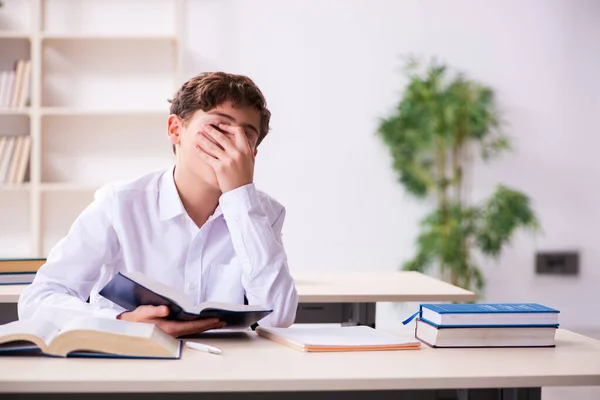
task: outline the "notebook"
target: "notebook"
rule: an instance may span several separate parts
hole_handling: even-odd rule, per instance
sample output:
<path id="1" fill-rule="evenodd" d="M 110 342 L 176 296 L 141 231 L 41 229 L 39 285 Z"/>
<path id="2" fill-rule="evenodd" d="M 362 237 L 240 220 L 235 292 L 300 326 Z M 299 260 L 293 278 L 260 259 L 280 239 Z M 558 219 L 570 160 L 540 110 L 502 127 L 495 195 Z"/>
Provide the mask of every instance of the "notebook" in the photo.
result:
<path id="1" fill-rule="evenodd" d="M 99 294 L 127 310 L 131 311 L 142 305 L 166 306 L 171 310 L 167 319 L 179 320 L 183 321 L 188 320 L 215 318 L 225 322 L 228 328 L 244 328 L 252 326 L 273 311 L 259 305 L 232 304 L 216 302 L 205 302 L 194 305 L 191 300 L 175 288 L 168 286 L 138 272 L 119 272 L 100 290 Z"/>
<path id="2" fill-rule="evenodd" d="M 83 318 L 72 320 L 61 327 L 56 326 L 53 322 L 45 320 L 23 320 L 11 322 L 0 326 L 0 355 L 15 355 L 35 353 L 60 357 L 93 357 L 126 358 L 155 358 L 178 359 L 181 353 L 181 342 L 166 333 L 154 324 L 103 318 Z"/>
<path id="3" fill-rule="evenodd" d="M 484 303 L 480 304 L 421 304 L 419 315 L 420 319 L 426 321 L 432 325 L 442 327 L 458 326 L 462 327 L 467 326 L 540 326 L 557 327 L 559 311 L 536 303 Z"/>
<path id="4" fill-rule="evenodd" d="M 367 326 L 311 328 L 275 328 L 259 326 L 255 329 L 258 335 L 298 350 L 306 352 L 330 352 L 353 351 L 420 349 L 420 341 L 413 338 L 409 339 L 383 332 Z"/>

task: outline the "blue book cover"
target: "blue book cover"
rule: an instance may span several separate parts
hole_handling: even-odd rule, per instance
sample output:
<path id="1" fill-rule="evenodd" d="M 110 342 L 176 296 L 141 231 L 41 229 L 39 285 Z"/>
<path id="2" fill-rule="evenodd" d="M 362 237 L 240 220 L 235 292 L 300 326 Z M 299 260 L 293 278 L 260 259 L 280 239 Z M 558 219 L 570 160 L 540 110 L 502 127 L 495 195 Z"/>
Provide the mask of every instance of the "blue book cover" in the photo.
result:
<path id="1" fill-rule="evenodd" d="M 146 276 L 133 272 L 119 272 L 100 290 L 99 294 L 109 300 L 127 310 L 133 310 L 141 305 L 167 306 L 170 312 L 166 319 L 183 321 L 212 318 L 216 318 L 226 323 L 227 328 L 248 328 L 270 314 L 273 310 L 254 305 L 229 304 L 213 302 L 206 302 L 195 305 L 182 293 L 171 287 L 161 284 Z"/>
<path id="2" fill-rule="evenodd" d="M 421 308 L 427 308 L 440 314 L 478 314 L 501 313 L 559 313 L 559 311 L 536 303 L 490 303 L 486 304 L 421 304 Z"/>
<path id="3" fill-rule="evenodd" d="M 487 327 L 491 328 L 508 327 L 558 327 L 558 310 L 535 303 L 486 303 L 482 304 L 421 304 L 418 314 L 420 319 L 438 328 L 482 328 Z"/>

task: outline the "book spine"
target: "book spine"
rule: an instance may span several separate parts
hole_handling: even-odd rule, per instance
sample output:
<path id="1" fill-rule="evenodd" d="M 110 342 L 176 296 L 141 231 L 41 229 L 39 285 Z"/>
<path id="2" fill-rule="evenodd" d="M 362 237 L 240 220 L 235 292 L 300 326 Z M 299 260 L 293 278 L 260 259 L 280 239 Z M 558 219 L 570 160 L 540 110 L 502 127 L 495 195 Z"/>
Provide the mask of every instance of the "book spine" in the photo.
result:
<path id="1" fill-rule="evenodd" d="M 18 60 L 16 64 L 15 71 L 15 78 L 11 93 L 10 107 L 15 109 L 18 105 L 19 97 L 23 72 L 23 60 Z"/>

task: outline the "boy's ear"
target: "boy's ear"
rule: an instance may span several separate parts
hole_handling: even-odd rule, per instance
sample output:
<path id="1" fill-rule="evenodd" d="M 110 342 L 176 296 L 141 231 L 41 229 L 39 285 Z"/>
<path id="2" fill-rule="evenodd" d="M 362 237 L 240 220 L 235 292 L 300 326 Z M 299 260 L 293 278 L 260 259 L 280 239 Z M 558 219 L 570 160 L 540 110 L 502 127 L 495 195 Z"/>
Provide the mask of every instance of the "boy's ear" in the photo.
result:
<path id="1" fill-rule="evenodd" d="M 180 142 L 180 138 L 181 130 L 183 123 L 180 117 L 174 114 L 171 114 L 168 119 L 168 135 L 170 142 L 174 145 L 178 145 Z"/>
<path id="2" fill-rule="evenodd" d="M 256 157 L 258 152 L 258 149 L 255 149 L 254 152 L 254 157 Z"/>

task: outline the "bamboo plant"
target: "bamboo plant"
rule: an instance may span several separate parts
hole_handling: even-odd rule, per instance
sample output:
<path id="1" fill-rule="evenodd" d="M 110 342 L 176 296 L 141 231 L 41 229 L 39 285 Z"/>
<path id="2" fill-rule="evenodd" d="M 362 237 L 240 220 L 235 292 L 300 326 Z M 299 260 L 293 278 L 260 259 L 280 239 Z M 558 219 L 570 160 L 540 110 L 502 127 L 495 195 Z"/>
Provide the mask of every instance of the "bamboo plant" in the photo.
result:
<path id="1" fill-rule="evenodd" d="M 475 157 L 489 160 L 510 149 L 509 138 L 502 133 L 500 116 L 492 89 L 468 78 L 464 74 L 452 72 L 447 66 L 434 61 L 424 64 L 412 60 L 407 63 L 406 72 L 408 84 L 394 111 L 379 123 L 377 134 L 389 149 L 395 171 L 406 192 L 420 199 L 431 199 L 435 205 L 434 210 L 423 218 L 416 242 L 416 255 L 402 265 L 404 269 L 427 273 L 436 270 L 441 277 L 455 285 L 481 293 L 486 283 L 478 264 L 486 258 L 497 258 L 518 229 L 539 230 L 539 224 L 526 194 L 500 184 L 485 201 L 475 204 L 471 201 L 470 190 Z"/>

